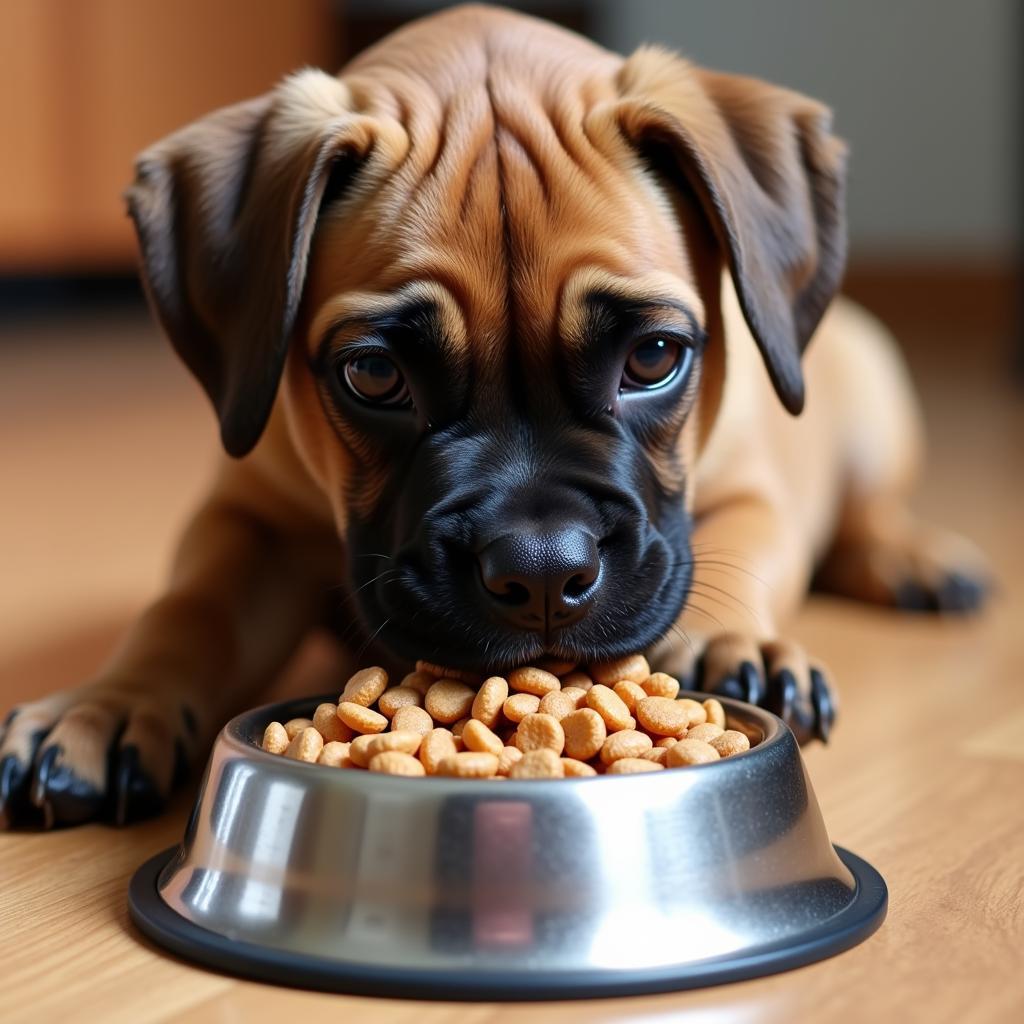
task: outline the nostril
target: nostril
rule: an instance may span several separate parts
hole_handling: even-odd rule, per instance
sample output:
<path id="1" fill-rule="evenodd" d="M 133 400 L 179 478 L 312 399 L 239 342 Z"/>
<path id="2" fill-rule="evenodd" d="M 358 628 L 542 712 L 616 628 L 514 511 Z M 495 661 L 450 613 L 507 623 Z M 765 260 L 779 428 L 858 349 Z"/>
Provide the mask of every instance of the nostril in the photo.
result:
<path id="1" fill-rule="evenodd" d="M 527 604 L 531 599 L 530 591 L 523 584 L 513 580 L 489 581 L 485 579 L 485 585 L 494 597 L 503 603 L 512 606 L 519 606 Z"/>
<path id="2" fill-rule="evenodd" d="M 574 599 L 582 597 L 590 588 L 593 584 L 596 578 L 596 574 L 589 572 L 580 572 L 572 576 L 563 586 L 563 595 Z"/>

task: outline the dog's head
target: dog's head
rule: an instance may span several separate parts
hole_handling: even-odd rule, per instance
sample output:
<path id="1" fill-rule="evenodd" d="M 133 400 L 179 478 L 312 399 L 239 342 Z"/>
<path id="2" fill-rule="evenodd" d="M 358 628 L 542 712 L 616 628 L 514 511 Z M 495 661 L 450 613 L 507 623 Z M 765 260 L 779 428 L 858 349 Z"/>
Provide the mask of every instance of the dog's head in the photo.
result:
<path id="1" fill-rule="evenodd" d="M 843 260 L 842 147 L 829 135 L 827 111 L 797 94 L 749 79 L 708 73 L 660 50 L 644 49 L 625 61 L 567 33 L 517 15 L 470 7 L 417 23 L 362 56 L 339 78 L 303 71 L 264 97 L 216 113 L 155 145 L 140 158 L 129 200 L 140 238 L 149 297 L 173 344 L 207 391 L 219 415 L 226 450 L 242 457 L 258 442 L 276 401 L 294 448 L 329 499 L 346 548 L 350 581 L 366 631 L 404 657 L 429 655 L 446 664 L 521 662 L 545 652 L 570 659 L 608 657 L 652 643 L 669 629 L 685 600 L 690 579 L 689 472 L 714 419 L 723 368 L 718 290 L 726 266 L 780 399 L 794 413 L 803 402 L 800 356 L 837 286 Z"/>

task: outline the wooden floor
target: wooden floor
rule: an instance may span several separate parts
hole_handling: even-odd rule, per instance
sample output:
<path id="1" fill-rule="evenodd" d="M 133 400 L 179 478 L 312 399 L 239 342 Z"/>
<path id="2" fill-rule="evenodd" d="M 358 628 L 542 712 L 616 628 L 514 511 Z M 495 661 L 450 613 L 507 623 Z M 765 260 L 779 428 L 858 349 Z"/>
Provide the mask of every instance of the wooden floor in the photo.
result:
<path id="1" fill-rule="evenodd" d="M 399 1022 L 630 1021 L 1003 1021 L 1024 1019 L 1024 535 L 1024 404 L 992 339 L 949 337 L 923 327 L 910 333 L 914 369 L 925 396 L 934 454 L 919 506 L 933 517 L 970 533 L 990 553 L 1001 585 L 990 612 L 974 622 L 939 622 L 814 599 L 794 626 L 794 633 L 834 669 L 842 688 L 843 712 L 832 746 L 805 752 L 831 837 L 873 862 L 891 887 L 889 919 L 875 937 L 841 957 L 773 978 L 678 995 L 559 1004 L 430 1004 L 312 994 L 247 983 L 186 965 L 143 941 L 126 920 L 126 883 L 137 864 L 179 839 L 191 798 L 186 793 L 163 819 L 122 832 L 98 826 L 52 834 L 0 834 L 0 1019 L 5 1021 L 244 1022 L 338 1019 Z M 0 566 L 0 708 L 54 686 L 70 684 L 95 668 L 130 614 L 156 586 L 173 532 L 208 474 L 212 423 L 194 390 L 144 325 L 123 316 L 103 323 L 8 327 L 0 338 Z"/>

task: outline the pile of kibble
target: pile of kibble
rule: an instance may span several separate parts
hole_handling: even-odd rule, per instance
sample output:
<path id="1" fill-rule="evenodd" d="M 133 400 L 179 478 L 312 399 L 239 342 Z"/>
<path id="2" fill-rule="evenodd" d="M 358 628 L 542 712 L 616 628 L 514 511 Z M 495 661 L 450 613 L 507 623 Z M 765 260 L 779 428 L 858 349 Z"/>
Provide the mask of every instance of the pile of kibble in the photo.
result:
<path id="1" fill-rule="evenodd" d="M 720 701 L 679 698 L 680 682 L 665 673 L 653 672 L 641 654 L 587 666 L 549 661 L 486 678 L 422 661 L 398 685 L 390 686 L 387 673 L 380 667 L 363 668 L 348 681 L 338 703 L 322 703 L 311 718 L 269 723 L 263 736 L 262 749 L 306 762 L 408 776 L 436 775 L 469 778 L 542 779 L 645 772 L 712 762 L 750 749 L 746 734 L 728 728 Z"/>

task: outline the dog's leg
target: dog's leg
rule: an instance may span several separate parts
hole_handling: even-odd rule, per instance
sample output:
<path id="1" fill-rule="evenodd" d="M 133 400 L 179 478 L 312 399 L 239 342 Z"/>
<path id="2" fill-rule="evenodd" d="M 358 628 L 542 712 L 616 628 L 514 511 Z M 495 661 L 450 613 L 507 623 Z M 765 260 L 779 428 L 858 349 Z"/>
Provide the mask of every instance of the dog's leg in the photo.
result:
<path id="1" fill-rule="evenodd" d="M 82 687 L 24 705 L 9 716 L 0 748 L 0 826 L 37 821 L 49 826 L 112 816 L 119 824 L 153 813 L 163 805 L 178 771 L 201 755 L 225 716 L 278 672 L 316 617 L 325 592 L 322 573 L 338 563 L 337 544 L 289 532 L 253 511 L 235 488 L 221 487 L 193 519 L 178 548 L 168 590 L 133 626 L 119 650 L 97 678 Z"/>
<path id="2" fill-rule="evenodd" d="M 696 523 L 693 538 L 693 579 L 686 605 L 668 636 L 649 653 L 653 665 L 680 678 L 686 687 L 734 697 L 767 707 L 788 722 L 801 741 L 813 738 L 827 739 L 835 716 L 835 700 L 826 670 L 812 662 L 800 645 L 777 635 L 777 625 L 795 610 L 805 594 L 812 561 L 809 545 L 780 508 L 756 496 L 745 496 L 723 503 Z"/>
<path id="3" fill-rule="evenodd" d="M 830 342 L 838 377 L 847 382 L 839 401 L 839 417 L 843 425 L 840 457 L 845 468 L 845 482 L 833 544 L 820 565 L 815 582 L 820 589 L 876 604 L 926 611 L 969 612 L 979 608 L 988 590 L 988 573 L 983 556 L 972 543 L 951 532 L 923 522 L 911 511 L 910 496 L 921 473 L 925 446 L 922 416 L 896 342 L 882 324 L 847 302 L 839 306 Z"/>
<path id="4" fill-rule="evenodd" d="M 902 488 L 880 485 L 874 493 L 848 497 L 837 536 L 815 577 L 815 588 L 866 602 L 915 611 L 966 613 L 979 609 L 991 587 L 984 557 L 973 544 L 955 533 L 920 521 L 909 507 Z"/>

